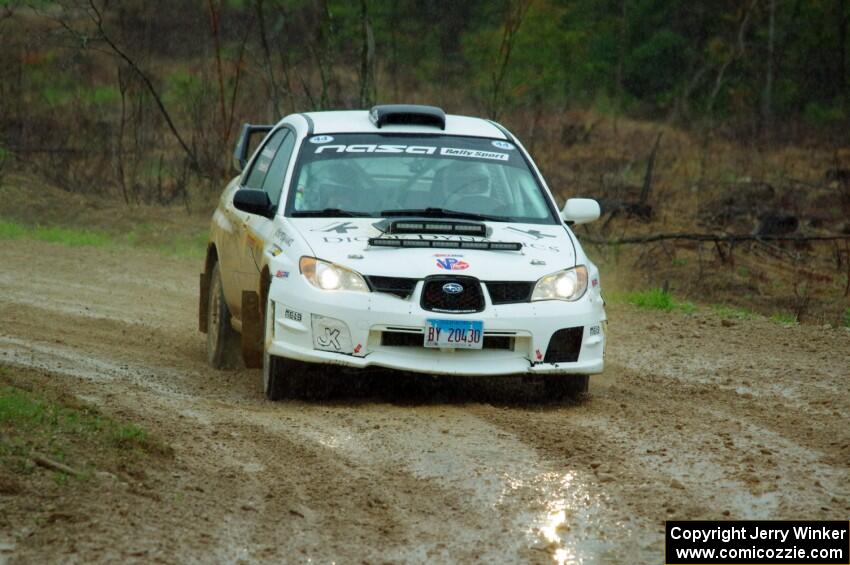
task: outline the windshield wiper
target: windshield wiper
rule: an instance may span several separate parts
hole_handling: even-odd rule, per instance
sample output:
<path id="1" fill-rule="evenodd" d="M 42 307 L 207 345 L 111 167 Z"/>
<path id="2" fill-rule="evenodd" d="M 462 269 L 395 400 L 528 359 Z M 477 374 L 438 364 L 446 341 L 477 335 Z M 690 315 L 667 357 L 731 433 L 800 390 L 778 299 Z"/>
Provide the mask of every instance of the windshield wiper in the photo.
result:
<path id="1" fill-rule="evenodd" d="M 493 215 L 472 213 L 450 210 L 442 208 L 429 207 L 420 209 L 408 209 L 384 210 L 380 212 L 380 216 L 390 217 L 397 216 L 411 216 L 452 218 L 484 221 L 488 220 L 493 221 L 509 221 L 510 217 Z"/>
<path id="2" fill-rule="evenodd" d="M 367 213 L 343 210 L 338 208 L 327 208 L 319 210 L 309 210 L 293 211 L 291 214 L 292 217 L 371 217 L 371 215 Z"/>

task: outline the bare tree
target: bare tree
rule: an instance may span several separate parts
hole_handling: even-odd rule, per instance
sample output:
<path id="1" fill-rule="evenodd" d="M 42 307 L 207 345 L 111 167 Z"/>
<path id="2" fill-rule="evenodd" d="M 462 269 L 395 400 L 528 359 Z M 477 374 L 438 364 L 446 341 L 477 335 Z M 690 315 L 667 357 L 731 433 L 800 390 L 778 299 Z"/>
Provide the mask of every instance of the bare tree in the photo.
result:
<path id="1" fill-rule="evenodd" d="M 361 108 L 366 108 L 370 107 L 374 104 L 376 96 L 375 55 L 375 43 L 374 36 L 368 10 L 368 0 L 361 0 L 361 10 L 360 14 L 361 24 L 361 53 L 360 76 L 360 95 L 359 99 Z"/>
<path id="2" fill-rule="evenodd" d="M 260 34 L 260 45 L 262 53 L 264 70 L 269 87 L 272 110 L 272 119 L 276 120 L 280 118 L 282 114 L 282 96 L 281 89 L 274 71 L 274 66 L 272 60 L 272 56 L 268 38 L 264 6 L 265 0 L 255 0 L 254 6 Z"/>
<path id="3" fill-rule="evenodd" d="M 192 169 L 198 173 L 202 172 L 196 152 L 189 146 L 178 129 L 159 92 L 153 83 L 151 76 L 138 65 L 134 58 L 129 55 L 107 31 L 103 13 L 94 0 L 88 0 L 87 4 L 81 5 L 83 10 L 95 27 L 96 31 L 96 36 L 92 38 L 84 31 L 72 27 L 70 20 L 62 17 L 52 17 L 59 25 L 79 41 L 82 48 L 92 48 L 94 43 L 101 42 L 107 46 L 105 52 L 118 57 L 138 76 L 150 94 L 167 125 L 169 131 L 181 148 L 189 162 Z"/>
<path id="4" fill-rule="evenodd" d="M 715 102 L 724 81 L 726 71 L 730 65 L 744 55 L 746 47 L 745 40 L 747 28 L 751 14 L 759 0 L 753 0 L 744 9 L 738 29 L 736 44 L 718 71 L 713 89 L 709 97 L 708 106 L 709 113 L 713 110 Z"/>
<path id="5" fill-rule="evenodd" d="M 768 36 L 768 42 L 765 84 L 762 101 L 762 106 L 761 110 L 763 123 L 765 127 L 769 132 L 772 128 L 772 101 L 774 74 L 775 54 L 775 21 L 777 0 L 769 0 L 769 7 Z"/>
<path id="6" fill-rule="evenodd" d="M 494 120 L 498 120 L 504 101 L 503 91 L 512 52 L 517 35 L 528 10 L 532 6 L 533 0 L 509 0 L 503 25 L 502 34 L 494 71 L 491 76 L 491 92 L 487 110 L 489 117 Z"/>

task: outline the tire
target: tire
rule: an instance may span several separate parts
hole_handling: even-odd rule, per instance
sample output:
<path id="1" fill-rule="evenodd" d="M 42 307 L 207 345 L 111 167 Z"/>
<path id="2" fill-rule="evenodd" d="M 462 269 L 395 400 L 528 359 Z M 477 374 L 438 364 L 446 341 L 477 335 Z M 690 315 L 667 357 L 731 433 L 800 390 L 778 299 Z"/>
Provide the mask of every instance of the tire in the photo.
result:
<path id="1" fill-rule="evenodd" d="M 263 383 L 265 396 L 268 400 L 275 401 L 287 399 L 306 398 L 312 397 L 314 391 L 313 382 L 322 372 L 322 366 L 272 355 L 267 352 L 268 336 L 272 329 L 273 321 L 269 315 L 268 300 L 267 298 L 265 321 L 265 336 L 263 348 Z"/>
<path id="2" fill-rule="evenodd" d="M 550 375 L 544 377 L 544 385 L 547 398 L 553 400 L 574 399 L 588 392 L 589 388 L 589 375 Z"/>
<path id="3" fill-rule="evenodd" d="M 216 262 L 210 275 L 209 301 L 207 311 L 207 358 L 209 365 L 216 369 L 226 369 L 238 367 L 241 342 L 239 334 L 231 327 L 231 314 L 227 305 L 224 295 L 219 264 Z"/>

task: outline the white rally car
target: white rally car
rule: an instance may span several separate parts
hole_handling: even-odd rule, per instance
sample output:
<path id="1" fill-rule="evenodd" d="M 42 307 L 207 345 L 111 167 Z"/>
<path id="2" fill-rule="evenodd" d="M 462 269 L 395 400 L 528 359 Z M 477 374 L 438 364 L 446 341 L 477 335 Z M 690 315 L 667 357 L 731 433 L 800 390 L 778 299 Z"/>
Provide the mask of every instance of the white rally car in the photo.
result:
<path id="1" fill-rule="evenodd" d="M 588 376 L 603 370 L 606 318 L 597 268 L 587 257 L 569 226 L 598 219 L 600 206 L 591 199 L 569 199 L 560 212 L 540 173 L 523 146 L 502 125 L 483 119 L 452 115 L 430 106 L 386 105 L 367 110 L 292 114 L 273 126 L 244 125 L 234 159 L 240 174 L 227 185 L 213 217 L 208 251 L 200 287 L 200 330 L 207 333 L 208 362 L 221 369 L 242 356 L 247 367 L 263 367 L 265 396 L 272 399 L 302 395 L 325 366 L 378 367 L 446 375 L 538 375 L 555 396 L 587 391 Z M 257 132 L 266 135 L 248 160 L 249 139 Z"/>

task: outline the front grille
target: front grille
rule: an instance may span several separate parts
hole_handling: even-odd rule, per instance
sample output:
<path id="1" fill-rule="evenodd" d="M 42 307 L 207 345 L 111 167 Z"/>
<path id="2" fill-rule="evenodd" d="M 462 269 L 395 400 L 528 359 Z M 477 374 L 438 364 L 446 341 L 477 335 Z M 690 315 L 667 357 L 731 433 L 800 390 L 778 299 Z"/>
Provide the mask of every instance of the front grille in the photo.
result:
<path id="1" fill-rule="evenodd" d="M 529 302 L 535 282 L 487 281 L 486 285 L 492 301 L 494 305 L 518 303 Z"/>
<path id="2" fill-rule="evenodd" d="M 552 336 L 550 340 L 544 360 L 544 363 L 577 362 L 580 352 L 583 334 L 583 326 L 568 328 L 557 330 Z"/>
<path id="3" fill-rule="evenodd" d="M 448 313 L 470 313 L 483 311 L 485 304 L 480 282 L 474 277 L 442 275 L 426 278 L 422 291 L 421 306 L 424 310 Z M 443 287 L 449 283 L 455 283 L 462 286 L 462 291 L 455 294 L 447 293 Z"/>
<path id="4" fill-rule="evenodd" d="M 389 331 L 383 331 L 381 334 L 381 345 L 392 347 L 424 347 L 424 335 L 420 333 Z M 485 335 L 482 344 L 483 349 L 514 350 L 514 338 L 511 336 L 489 336 Z"/>
<path id="5" fill-rule="evenodd" d="M 419 279 L 412 278 L 373 276 L 367 276 L 366 279 L 372 291 L 392 294 L 404 298 L 409 297 L 413 292 Z"/>

